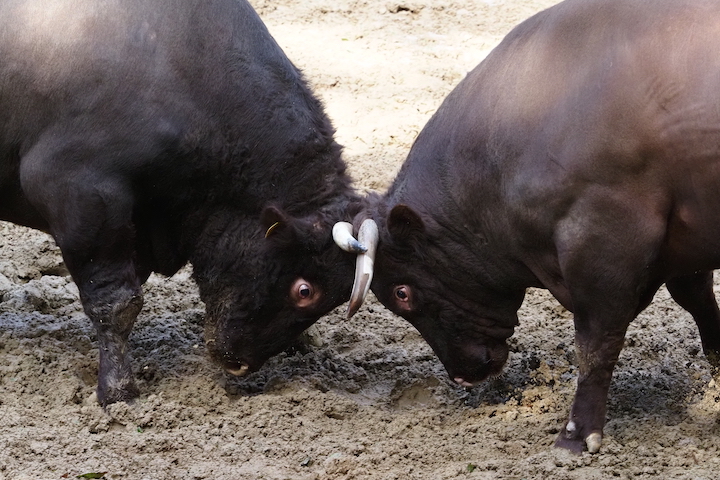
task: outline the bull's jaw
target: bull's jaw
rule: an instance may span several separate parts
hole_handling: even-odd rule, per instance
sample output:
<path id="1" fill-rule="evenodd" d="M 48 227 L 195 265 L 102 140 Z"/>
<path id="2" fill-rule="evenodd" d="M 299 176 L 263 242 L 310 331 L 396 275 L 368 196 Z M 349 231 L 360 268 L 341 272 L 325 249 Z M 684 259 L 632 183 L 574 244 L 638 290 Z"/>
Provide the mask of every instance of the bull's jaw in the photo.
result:
<path id="1" fill-rule="evenodd" d="M 218 365 L 226 372 L 237 377 L 243 377 L 249 374 L 260 370 L 269 359 L 294 345 L 300 335 L 314 323 L 314 319 L 297 320 L 293 315 L 292 322 L 287 320 L 287 314 L 274 317 L 281 320 L 279 329 L 264 330 L 258 327 L 258 322 L 248 318 L 230 315 L 227 309 L 212 309 L 216 302 L 211 301 L 207 304 L 208 310 L 204 331 L 206 350 L 212 361 Z"/>
<path id="2" fill-rule="evenodd" d="M 470 388 L 475 386 L 479 383 L 478 382 L 474 383 L 471 383 L 467 381 L 462 377 L 457 376 L 452 379 L 459 385 L 466 388 Z"/>

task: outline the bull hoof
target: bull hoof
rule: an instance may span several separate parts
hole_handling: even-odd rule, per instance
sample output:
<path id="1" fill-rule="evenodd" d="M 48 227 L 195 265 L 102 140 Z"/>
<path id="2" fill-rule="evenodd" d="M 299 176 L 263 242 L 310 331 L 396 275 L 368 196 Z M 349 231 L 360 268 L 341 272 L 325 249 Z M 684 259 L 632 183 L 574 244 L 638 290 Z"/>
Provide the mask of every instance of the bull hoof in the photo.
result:
<path id="1" fill-rule="evenodd" d="M 565 434 L 561 433 L 557 438 L 554 445 L 557 448 L 561 448 L 569 451 L 573 453 L 578 455 L 582 453 L 585 447 L 585 443 L 583 440 L 575 438 L 567 438 Z"/>
<path id="2" fill-rule="evenodd" d="M 558 436 L 555 443 L 555 447 L 566 449 L 576 454 L 581 454 L 586 448 L 588 452 L 593 454 L 599 452 L 602 442 L 602 436 L 600 433 L 594 432 L 590 434 L 583 440 L 576 428 L 577 428 L 571 421 L 561 432 Z"/>
<path id="3" fill-rule="evenodd" d="M 595 453 L 599 452 L 601 446 L 602 440 L 602 436 L 598 433 L 592 433 L 585 439 L 585 443 L 590 454 L 591 453 Z"/>
<path id="4" fill-rule="evenodd" d="M 130 403 L 134 400 L 139 397 L 140 391 L 134 382 L 129 382 L 121 388 L 116 387 L 116 388 L 107 387 L 103 388 L 99 385 L 97 389 L 97 396 L 98 402 L 102 407 L 106 407 L 111 404 L 119 402 L 123 402 Z"/>

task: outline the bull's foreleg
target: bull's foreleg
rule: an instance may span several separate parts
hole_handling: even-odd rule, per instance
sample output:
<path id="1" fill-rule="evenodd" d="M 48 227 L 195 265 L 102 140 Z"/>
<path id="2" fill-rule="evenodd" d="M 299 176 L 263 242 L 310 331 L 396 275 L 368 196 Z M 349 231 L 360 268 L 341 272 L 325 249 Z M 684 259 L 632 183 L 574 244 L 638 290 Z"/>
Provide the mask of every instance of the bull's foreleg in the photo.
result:
<path id="1" fill-rule="evenodd" d="M 140 277 L 132 260 L 134 241 L 132 228 L 126 227 L 106 231 L 102 229 L 93 236 L 90 243 L 80 249 L 71 247 L 67 241 L 58 241 L 68 267 L 78 287 L 85 312 L 92 321 L 97 333 L 99 352 L 98 386 L 97 391 L 98 400 L 103 406 L 120 401 L 126 401 L 136 398 L 139 393 L 134 381 L 128 348 L 128 339 L 135 321 L 143 305 Z"/>
<path id="2" fill-rule="evenodd" d="M 49 131 L 23 156 L 20 173 L 23 190 L 28 199 L 48 223 L 50 230 L 62 252 L 66 264 L 79 290 L 84 309 L 97 330 L 100 358 L 98 389 L 98 401 L 104 405 L 137 397 L 138 392 L 133 379 L 128 352 L 128 336 L 142 305 L 141 284 L 144 279 L 135 263 L 135 228 L 132 221 L 133 197 L 126 178 L 110 167 L 125 164 L 116 151 L 105 152 L 87 144 L 87 132 L 81 128 L 76 136 L 69 125 L 58 125 L 55 131 Z"/>
<path id="3" fill-rule="evenodd" d="M 93 239 L 94 246 L 79 250 L 68 247 L 64 242 L 59 242 L 65 261 L 78 287 L 85 312 L 92 321 L 97 333 L 99 352 L 99 365 L 97 394 L 98 400 L 103 406 L 120 401 L 127 401 L 136 398 L 139 392 L 132 372 L 128 344 L 128 339 L 135 321 L 143 305 L 141 286 L 141 279 L 137 274 L 129 252 L 125 251 L 133 245 L 132 237 L 127 229 L 113 231 L 114 240 L 101 235 Z"/>
<path id="4" fill-rule="evenodd" d="M 568 420 L 557 439 L 555 445 L 579 453 L 586 447 L 591 454 L 600 450 L 606 418 L 607 399 L 613 371 L 624 342 L 625 330 L 630 321 L 623 321 L 621 326 L 616 326 L 612 329 L 604 331 L 587 324 L 589 321 L 579 318 L 576 312 L 576 346 L 579 364 L 579 374 L 576 393 Z"/>
<path id="5" fill-rule="evenodd" d="M 713 271 L 707 271 L 681 277 L 673 278 L 666 283 L 668 290 L 675 301 L 692 315 L 698 327 L 704 353 L 714 370 L 715 375 L 720 371 L 720 313 L 713 289 Z"/>
<path id="6" fill-rule="evenodd" d="M 139 392 L 135 384 L 131 367 L 128 343 L 130 333 L 143 304 L 140 278 L 131 259 L 133 241 L 130 229 L 119 229 L 113 231 L 111 236 L 99 235 L 93 238 L 93 245 L 78 250 L 68 246 L 66 242 L 59 242 L 65 261 L 78 287 L 85 312 L 92 321 L 97 333 L 99 352 L 99 365 L 97 394 L 99 402 L 104 406 L 115 402 L 132 400 L 137 397 Z"/>
<path id="7" fill-rule="evenodd" d="M 133 289 L 126 286 L 113 286 L 102 292 L 92 288 L 90 293 L 86 292 L 82 293 L 85 312 L 92 321 L 97 332 L 99 352 L 99 365 L 97 395 L 99 401 L 103 406 L 120 401 L 128 401 L 137 397 L 139 393 L 134 381 L 128 349 L 128 339 L 137 316 L 143 305 L 143 298 L 138 284 Z"/>
<path id="8" fill-rule="evenodd" d="M 579 366 L 578 385 L 568 421 L 556 439 L 556 446 L 579 452 L 586 448 L 591 454 L 600 450 L 606 418 L 607 398 L 613 372 L 623 345 L 626 330 L 639 311 L 649 302 L 659 285 L 650 275 L 649 267 L 657 258 L 658 252 L 666 235 L 666 217 L 662 202 L 653 197 L 639 198 L 636 190 L 606 189 L 587 189 L 564 220 L 556 226 L 556 244 L 558 259 L 564 282 L 568 287 L 574 318 Z"/>

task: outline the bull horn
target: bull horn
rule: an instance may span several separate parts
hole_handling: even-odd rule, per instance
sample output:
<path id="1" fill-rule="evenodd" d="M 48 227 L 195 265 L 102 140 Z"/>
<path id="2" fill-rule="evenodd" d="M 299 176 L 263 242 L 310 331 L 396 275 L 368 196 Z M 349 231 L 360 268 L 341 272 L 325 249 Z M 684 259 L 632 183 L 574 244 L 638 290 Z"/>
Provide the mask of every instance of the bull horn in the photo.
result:
<path id="1" fill-rule="evenodd" d="M 363 303 L 369 290 L 373 275 L 375 255 L 379 239 L 379 234 L 377 225 L 375 221 L 371 219 L 365 219 L 359 230 L 358 239 L 366 248 L 367 252 L 359 254 L 356 260 L 356 267 L 354 283 L 347 312 L 347 319 L 351 318 L 359 309 Z"/>
<path id="2" fill-rule="evenodd" d="M 368 250 L 363 244 L 353 237 L 352 232 L 353 226 L 348 222 L 337 222 L 333 227 L 332 232 L 332 236 L 336 244 L 342 249 L 348 252 L 359 254 L 364 253 Z"/>

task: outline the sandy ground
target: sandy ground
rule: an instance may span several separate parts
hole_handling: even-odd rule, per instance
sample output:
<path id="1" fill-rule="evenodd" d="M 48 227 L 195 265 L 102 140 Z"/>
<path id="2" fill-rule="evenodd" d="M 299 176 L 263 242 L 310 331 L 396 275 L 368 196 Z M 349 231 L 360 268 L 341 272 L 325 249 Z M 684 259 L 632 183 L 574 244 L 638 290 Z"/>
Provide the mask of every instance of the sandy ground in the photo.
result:
<path id="1" fill-rule="evenodd" d="M 350 323 L 339 310 L 317 323 L 316 346 L 299 346 L 272 359 L 262 370 L 241 381 L 224 376 L 205 356 L 202 339 L 203 306 L 186 269 L 170 279 L 154 277 L 146 284 L 146 304 L 130 340 L 143 397 L 133 405 L 117 404 L 104 411 L 95 402 L 97 348 L 95 336 L 78 303 L 76 287 L 66 275 L 52 240 L 39 233 L 0 222 L 0 479 L 60 479 L 104 471 L 106 479 L 561 479 L 651 478 L 720 479 L 720 390 L 713 380 L 692 320 L 661 291 L 652 306 L 632 324 L 611 391 L 605 441 L 600 454 L 575 456 L 550 447 L 567 413 L 575 387 L 576 367 L 571 316 L 543 291 L 530 291 L 521 312 L 521 325 L 512 340 L 509 363 L 501 376 L 470 391 L 450 383 L 440 363 L 412 327 L 371 300 Z M 415 136 L 451 88 L 518 22 L 555 2 L 549 0 L 304 0 L 254 0 L 254 4 L 289 57 L 306 72 L 333 120 L 358 188 L 384 190 L 403 160 Z"/>

